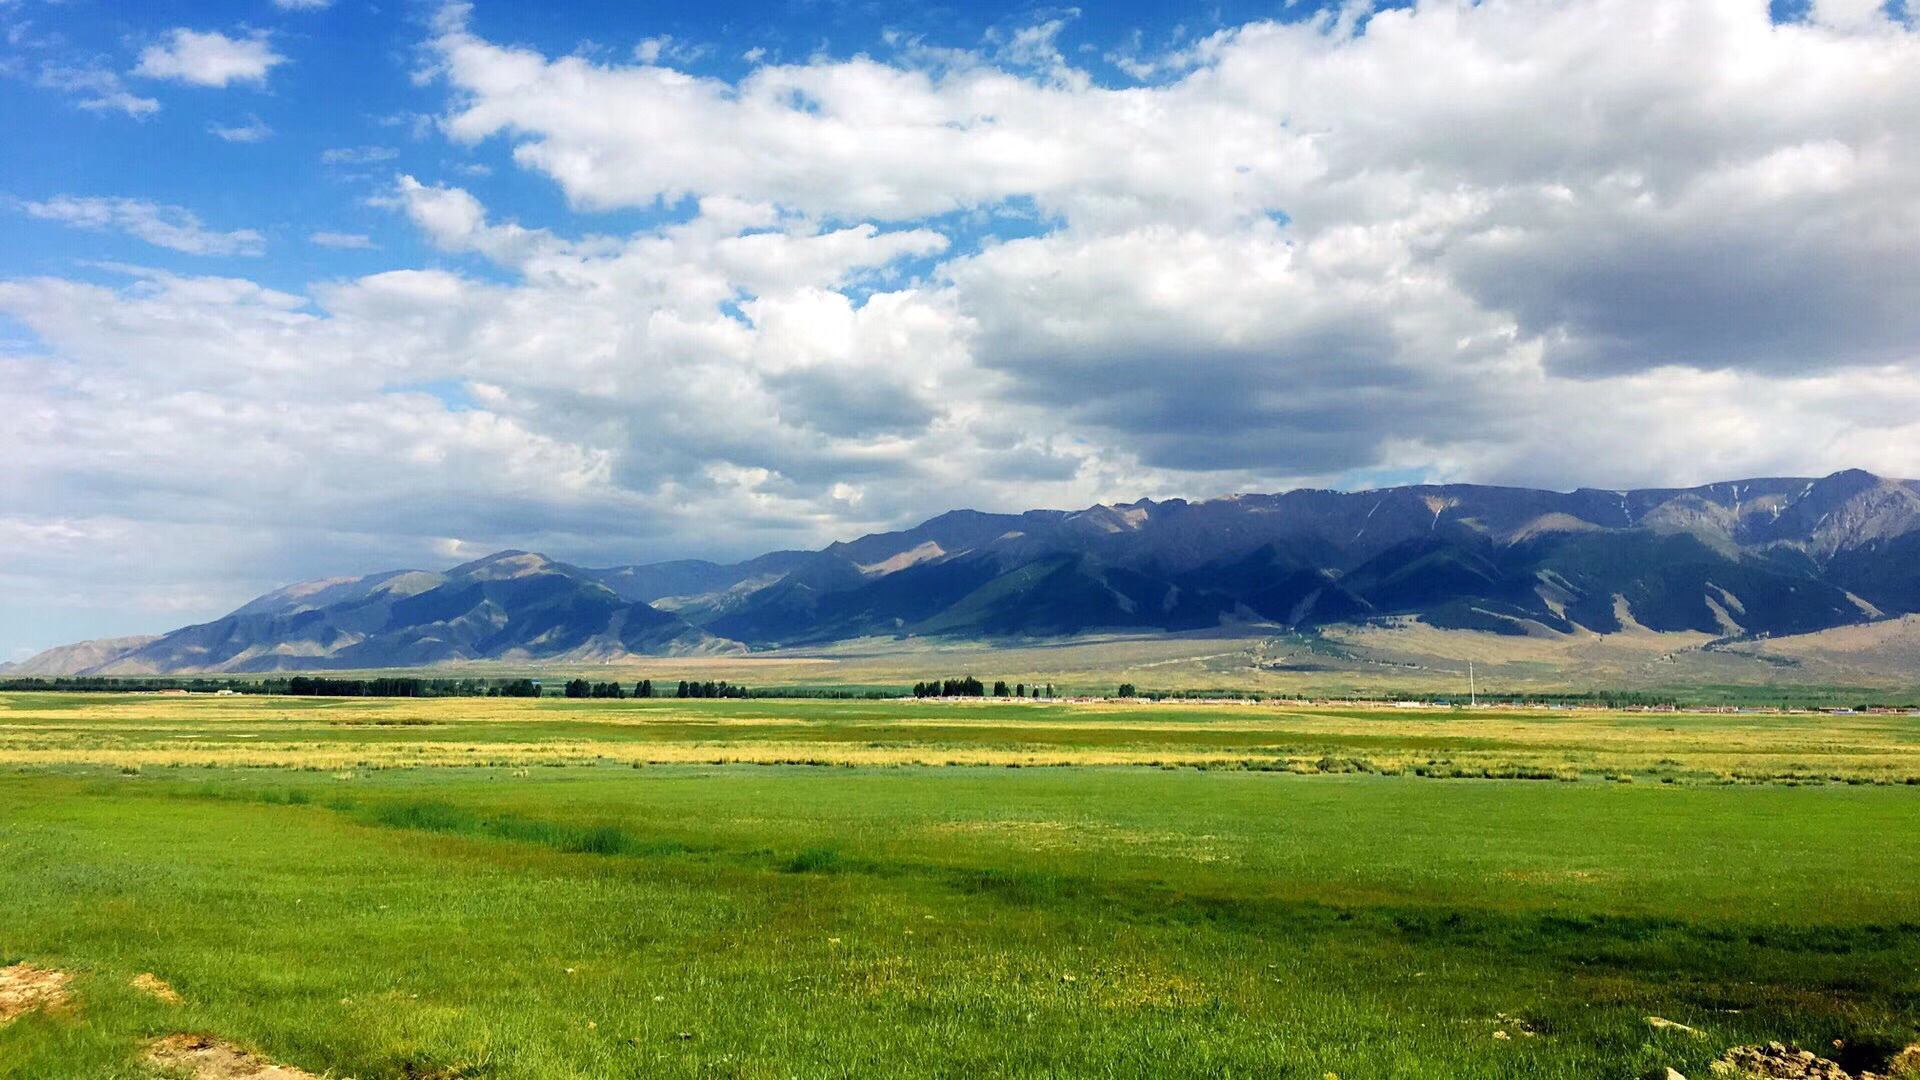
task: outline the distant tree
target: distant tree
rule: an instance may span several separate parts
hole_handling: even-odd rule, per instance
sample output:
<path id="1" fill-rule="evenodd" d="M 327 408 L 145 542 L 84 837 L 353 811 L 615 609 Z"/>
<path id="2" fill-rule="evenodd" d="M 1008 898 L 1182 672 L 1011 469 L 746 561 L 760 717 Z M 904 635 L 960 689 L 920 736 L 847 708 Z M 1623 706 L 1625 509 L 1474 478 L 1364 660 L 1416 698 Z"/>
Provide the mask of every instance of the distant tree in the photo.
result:
<path id="1" fill-rule="evenodd" d="M 689 691 L 690 684 L 684 680 L 678 682 L 676 693 L 676 698 L 686 698 L 690 696 Z"/>
<path id="2" fill-rule="evenodd" d="M 632 696 L 637 699 L 642 698 L 651 698 L 653 695 L 653 688 L 650 679 L 643 679 L 636 683 Z"/>
<path id="3" fill-rule="evenodd" d="M 1137 690 L 1134 684 L 1130 683 L 1122 683 L 1118 688 L 1116 697 L 1125 698 L 1132 698 L 1138 696 Z"/>
<path id="4" fill-rule="evenodd" d="M 1017 683 L 1014 692 L 1014 696 L 1024 699 L 1027 695 L 1027 688 L 1025 683 Z"/>
<path id="5" fill-rule="evenodd" d="M 505 697 L 518 697 L 531 698 L 540 696 L 540 690 L 539 685 L 530 679 L 523 678 L 510 681 L 504 685 L 497 688 L 498 695 Z"/>
<path id="6" fill-rule="evenodd" d="M 565 683 L 563 690 L 564 696 L 568 698 L 587 698 L 592 690 L 588 681 L 584 679 L 573 679 Z"/>
<path id="7" fill-rule="evenodd" d="M 1001 698 L 1010 696 L 1008 684 L 1002 680 L 997 680 L 994 685 L 993 690 L 993 696 Z"/>

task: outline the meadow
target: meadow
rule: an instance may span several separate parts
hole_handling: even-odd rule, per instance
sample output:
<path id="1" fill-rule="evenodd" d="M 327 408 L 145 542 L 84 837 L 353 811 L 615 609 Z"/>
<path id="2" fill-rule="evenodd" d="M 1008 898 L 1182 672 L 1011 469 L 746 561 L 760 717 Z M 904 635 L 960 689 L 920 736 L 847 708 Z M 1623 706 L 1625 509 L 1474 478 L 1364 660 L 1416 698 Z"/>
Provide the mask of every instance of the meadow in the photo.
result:
<path id="1" fill-rule="evenodd" d="M 173 1032 L 211 1035 L 319 1076 L 526 1077 L 984 1075 L 1475 1077 L 1702 1075 L 1728 1047 L 1778 1040 L 1817 1049 L 1852 1069 L 1879 1068 L 1920 1034 L 1920 719 L 1904 716 L 1398 710 L 1296 706 L 897 702 L 388 700 L 22 695 L 0 698 L 0 957 L 72 974 L 67 1002 L 0 1024 L 0 1077 L 154 1077 L 145 1048 Z M 129 985 L 141 973 L 164 979 L 180 1000 L 166 1003 Z"/>

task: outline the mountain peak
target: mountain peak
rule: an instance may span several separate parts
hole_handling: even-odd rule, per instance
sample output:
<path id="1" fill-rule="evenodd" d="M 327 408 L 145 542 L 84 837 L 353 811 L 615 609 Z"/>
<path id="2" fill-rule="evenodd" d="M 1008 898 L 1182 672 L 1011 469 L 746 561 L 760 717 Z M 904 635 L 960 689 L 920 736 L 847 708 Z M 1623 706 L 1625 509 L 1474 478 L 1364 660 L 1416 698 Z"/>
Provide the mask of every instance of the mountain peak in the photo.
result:
<path id="1" fill-rule="evenodd" d="M 513 549 L 507 549 L 461 565 L 448 572 L 448 576 L 484 580 L 503 580 L 557 571 L 561 566 L 543 554 Z"/>
<path id="2" fill-rule="evenodd" d="M 1842 469 L 1837 473 L 1823 477 L 1815 483 L 1824 488 L 1845 488 L 1845 490 L 1867 490 L 1884 484 L 1885 480 L 1874 473 L 1869 473 L 1864 469 Z"/>

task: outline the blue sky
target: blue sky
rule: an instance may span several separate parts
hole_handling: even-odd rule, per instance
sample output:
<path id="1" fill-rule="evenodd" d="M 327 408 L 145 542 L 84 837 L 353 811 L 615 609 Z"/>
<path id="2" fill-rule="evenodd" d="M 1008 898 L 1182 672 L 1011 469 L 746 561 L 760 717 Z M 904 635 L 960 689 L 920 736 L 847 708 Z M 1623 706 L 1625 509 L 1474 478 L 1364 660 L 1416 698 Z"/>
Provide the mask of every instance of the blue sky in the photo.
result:
<path id="1" fill-rule="evenodd" d="M 1482 3 L 992 5 L 451 3 L 273 0 L 221 3 L 0 0 L 0 111 L 10 122 L 0 179 L 0 459 L 0 661 L 78 637 L 157 631 L 214 616 L 289 580 L 450 563 L 509 546 L 599 565 L 689 556 L 734 558 L 905 525 L 959 505 L 1001 510 L 1253 490 L 1457 480 L 1559 487 L 1672 485 L 1851 468 L 1920 475 L 1920 217 L 1920 46 L 1906 5 L 1867 0 L 1492 0 Z"/>

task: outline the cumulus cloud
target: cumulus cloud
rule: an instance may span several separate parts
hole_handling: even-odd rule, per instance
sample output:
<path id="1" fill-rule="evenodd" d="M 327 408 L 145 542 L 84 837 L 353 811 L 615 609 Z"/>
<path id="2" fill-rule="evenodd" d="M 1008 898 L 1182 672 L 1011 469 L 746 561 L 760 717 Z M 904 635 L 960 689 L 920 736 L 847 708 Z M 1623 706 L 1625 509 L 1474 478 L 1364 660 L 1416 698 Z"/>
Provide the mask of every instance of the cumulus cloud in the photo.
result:
<path id="1" fill-rule="evenodd" d="M 122 232 L 156 246 L 195 255 L 258 256 L 264 252 L 264 237 L 253 229 L 222 231 L 207 229 L 196 215 L 186 209 L 135 198 L 60 195 L 43 201 L 21 203 L 21 209 L 32 216 L 81 228 Z"/>
<path id="2" fill-rule="evenodd" d="M 376 204 L 400 208 L 439 249 L 452 252 L 478 252 L 498 262 L 510 265 L 521 263 L 542 251 L 558 253 L 569 247 L 545 230 L 528 230 L 516 224 L 490 224 L 481 202 L 461 187 L 423 185 L 409 174 L 397 178 L 392 195 L 376 198 Z"/>
<path id="3" fill-rule="evenodd" d="M 51 566 L 70 529 L 127 553 L 143 520 L 192 595 L 192 525 L 222 536 L 207 548 L 263 577 L 428 562 L 491 545 L 541 546 L 589 562 L 812 544 L 967 504 L 1007 508 L 1334 483 L 1380 473 L 1555 486 L 1668 484 L 1851 467 L 1920 475 L 1920 212 L 1920 38 L 1874 4 L 1817 3 L 1805 18 L 1775 23 L 1760 0 L 1506 0 L 1252 23 L 1155 50 L 1120 42 L 1111 60 L 1147 84 L 1109 85 L 1072 65 L 1054 15 L 962 51 L 897 39 L 893 55 L 766 63 L 731 81 L 681 71 L 689 45 L 660 37 L 613 63 L 487 41 L 450 7 L 428 42 L 449 137 L 508 146 L 517 165 L 557 187 L 577 213 L 526 219 L 425 171 L 379 178 L 376 198 L 437 254 L 296 295 L 241 280 L 134 271 L 123 281 L 22 280 L 0 283 L 0 307 L 44 346 L 0 355 L 24 422 L 0 433 L 5 521 Z M 41 215 L 130 231 L 149 217 L 205 234 L 183 211 L 109 201 Z M 365 169 L 393 160 L 386 147 L 340 147 L 322 160 Z M 622 208 L 656 210 L 663 225 L 613 227 Z M 319 232 L 313 244 L 359 247 L 362 235 Z"/>
<path id="4" fill-rule="evenodd" d="M 940 75 L 870 60 L 761 66 L 737 85 L 658 67 L 604 67 L 575 56 L 550 59 L 453 31 L 438 41 L 449 78 L 464 97 L 446 124 L 456 138 L 514 137 L 516 160 L 552 175 L 578 204 L 598 209 L 650 204 L 715 193 L 808 213 L 894 222 L 1030 196 L 1050 208 L 1092 216 L 1147 207 L 1210 218 L 1231 217 L 1249 210 L 1249 190 L 1313 167 L 1296 139 L 1275 139 L 1277 124 L 1226 112 L 1205 101 L 1134 101 L 1127 94 L 1033 79 L 978 65 Z"/>
<path id="5" fill-rule="evenodd" d="M 1059 73 L 1023 78 L 979 61 L 934 72 L 867 59 L 760 67 L 737 85 L 663 69 L 604 66 L 492 44 L 454 24 L 437 42 L 459 99 L 447 127 L 459 139 L 510 138 L 519 162 L 547 173 L 585 207 L 641 206 L 709 193 L 777 204 L 801 213 L 893 221 L 1030 200 L 1064 220 L 1071 236 L 1170 226 L 1205 229 L 1230 241 L 1274 212 L 1289 216 L 1293 241 L 1397 227 L 1397 242 L 1490 315 L 1516 320 L 1526 337 L 1550 344 L 1546 362 L 1574 372 L 1657 366 L 1887 361 L 1911 338 L 1906 286 L 1920 234 L 1904 194 L 1920 167 L 1909 132 L 1920 107 L 1914 37 L 1865 4 L 1818 11 L 1810 24 L 1774 24 L 1756 2 L 1639 4 L 1592 0 L 1581 4 L 1433 5 L 1375 13 L 1362 34 L 1335 18 L 1227 30 L 1181 52 L 1188 76 L 1157 88 L 1105 89 Z M 1059 28 L 1055 21 L 1012 36 L 1007 46 L 1028 60 Z"/>
<path id="6" fill-rule="evenodd" d="M 164 43 L 150 45 L 142 51 L 134 74 L 152 78 L 174 80 L 200 86 L 224 87 L 234 82 L 264 83 L 270 68 L 287 61 L 285 57 L 273 50 L 264 31 L 256 31 L 239 38 L 232 38 L 216 31 L 197 31 L 177 27 L 169 32 Z"/>

